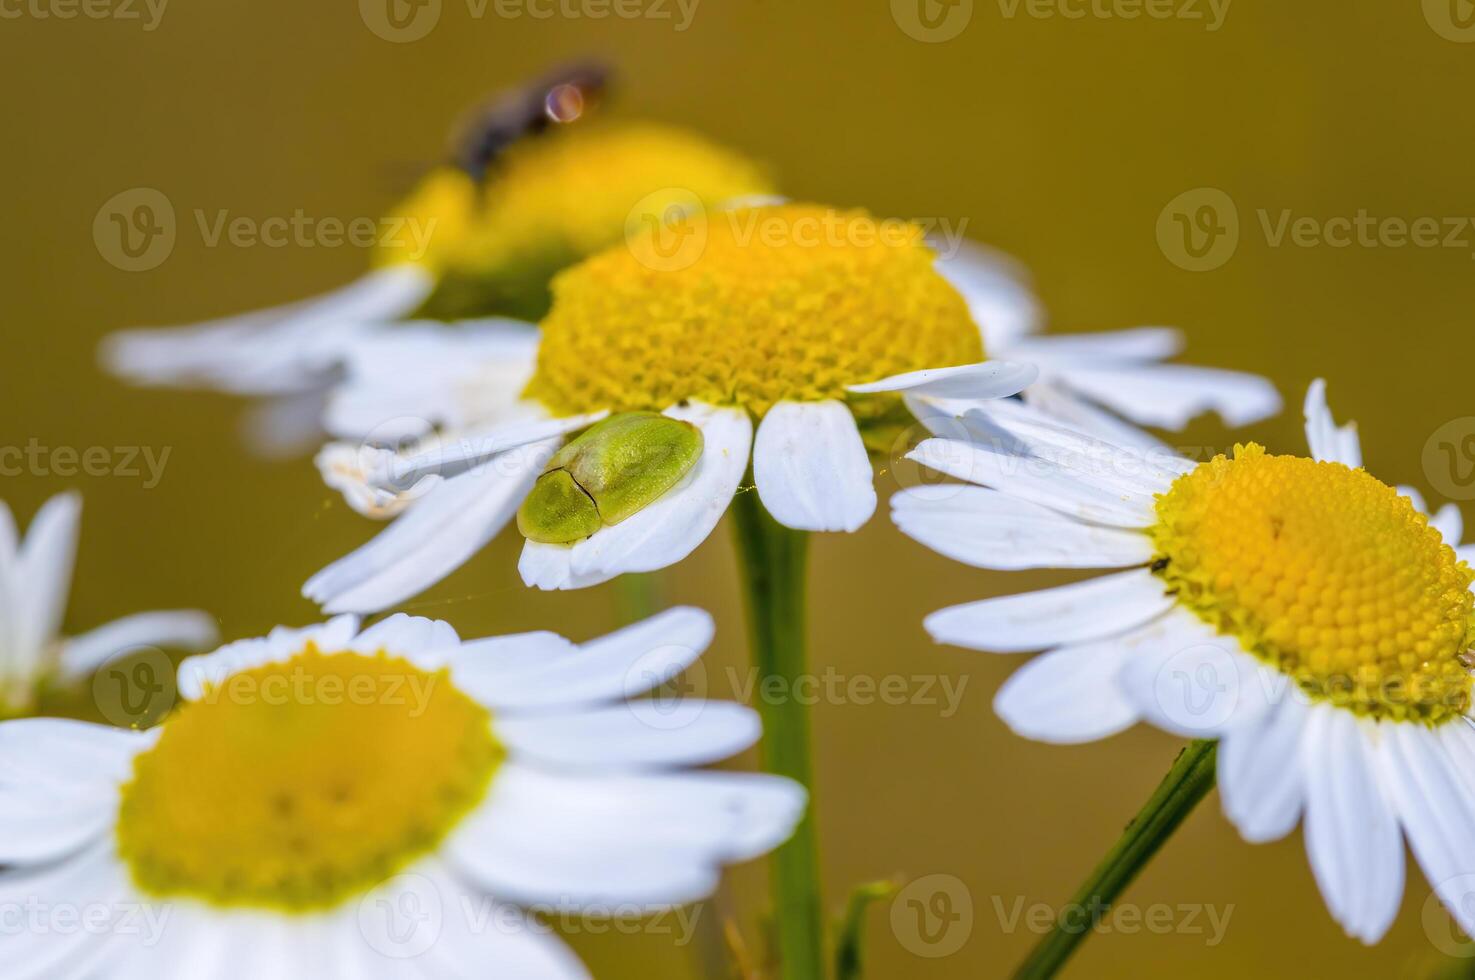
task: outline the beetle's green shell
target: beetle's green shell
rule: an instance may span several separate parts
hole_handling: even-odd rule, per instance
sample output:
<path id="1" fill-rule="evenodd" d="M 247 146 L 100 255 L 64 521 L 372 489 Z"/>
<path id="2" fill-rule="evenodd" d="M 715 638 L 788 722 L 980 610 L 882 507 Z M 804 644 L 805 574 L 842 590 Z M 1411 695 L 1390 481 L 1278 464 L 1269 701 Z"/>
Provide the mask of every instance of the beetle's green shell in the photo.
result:
<path id="1" fill-rule="evenodd" d="M 601 421 L 564 446 L 551 459 L 517 513 L 519 531 L 531 541 L 564 545 L 585 538 L 602 527 L 617 524 L 655 501 L 684 477 L 698 461 L 703 447 L 702 431 L 689 423 L 652 412 L 634 412 L 615 415 Z"/>

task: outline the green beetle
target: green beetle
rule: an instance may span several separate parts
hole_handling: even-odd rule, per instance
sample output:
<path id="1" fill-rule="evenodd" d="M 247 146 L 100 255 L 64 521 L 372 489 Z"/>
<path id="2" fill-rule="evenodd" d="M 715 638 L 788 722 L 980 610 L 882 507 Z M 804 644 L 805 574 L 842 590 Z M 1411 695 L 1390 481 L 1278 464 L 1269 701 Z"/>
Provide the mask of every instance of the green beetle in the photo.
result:
<path id="1" fill-rule="evenodd" d="M 561 448 L 550 460 L 519 509 L 516 522 L 522 535 L 533 542 L 568 545 L 628 518 L 661 497 L 694 467 L 703 450 L 703 433 L 693 424 L 652 412 L 618 413 L 596 424 Z"/>

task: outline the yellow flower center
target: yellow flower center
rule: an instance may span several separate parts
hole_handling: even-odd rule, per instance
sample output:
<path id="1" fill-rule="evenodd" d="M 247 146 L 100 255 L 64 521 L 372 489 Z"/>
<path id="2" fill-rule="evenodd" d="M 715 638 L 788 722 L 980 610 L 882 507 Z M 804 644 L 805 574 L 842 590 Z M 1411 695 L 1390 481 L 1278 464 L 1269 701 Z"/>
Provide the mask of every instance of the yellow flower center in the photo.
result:
<path id="1" fill-rule="evenodd" d="M 1222 633 L 1234 635 L 1257 657 L 1293 678 L 1308 695 L 1375 717 L 1436 723 L 1457 717 L 1470 703 L 1471 678 L 1462 660 L 1475 638 L 1470 587 L 1475 575 L 1408 499 L 1362 470 L 1304 458 L 1270 455 L 1254 444 L 1235 447 L 1233 459 L 1221 455 L 1179 478 L 1157 503 L 1158 522 L 1152 530 L 1158 557 L 1153 567 L 1182 602 Z"/>
<path id="2" fill-rule="evenodd" d="M 452 167 L 440 167 L 427 174 L 408 197 L 397 205 L 376 230 L 376 262 L 381 265 L 405 263 L 418 264 L 437 272 L 453 261 L 455 256 L 466 247 L 473 224 L 478 196 L 476 184 L 465 172 Z"/>
<path id="3" fill-rule="evenodd" d="M 759 167 L 742 157 L 685 130 L 658 125 L 637 123 L 620 125 L 581 124 L 517 143 L 498 159 L 486 182 L 484 197 L 436 295 L 427 306 L 428 314 L 444 318 L 496 314 L 539 320 L 549 309 L 549 282 L 557 272 L 621 240 L 632 211 L 654 195 L 693 198 L 710 207 L 743 196 L 772 193 L 772 185 Z"/>
<path id="4" fill-rule="evenodd" d="M 156 897 L 184 896 L 223 906 L 301 911 L 327 908 L 368 890 L 435 847 L 485 793 L 505 752 L 491 735 L 488 711 L 454 688 L 446 671 L 429 673 L 391 655 L 323 654 L 311 646 L 291 659 L 235 674 L 166 721 L 157 744 L 137 757 L 132 780 L 123 787 L 117 835 L 119 852 L 140 889 Z"/>
<path id="5" fill-rule="evenodd" d="M 717 212 L 649 229 L 560 275 L 554 282 L 554 306 L 544 321 L 537 371 L 526 393 L 562 414 L 599 410 L 660 410 L 685 399 L 744 406 L 760 416 L 778 400 L 845 399 L 847 386 L 907 371 L 981 361 L 983 343 L 962 297 L 933 269 L 935 256 L 914 224 L 876 220 L 862 211 L 836 211 L 816 206 L 780 206 Z"/>

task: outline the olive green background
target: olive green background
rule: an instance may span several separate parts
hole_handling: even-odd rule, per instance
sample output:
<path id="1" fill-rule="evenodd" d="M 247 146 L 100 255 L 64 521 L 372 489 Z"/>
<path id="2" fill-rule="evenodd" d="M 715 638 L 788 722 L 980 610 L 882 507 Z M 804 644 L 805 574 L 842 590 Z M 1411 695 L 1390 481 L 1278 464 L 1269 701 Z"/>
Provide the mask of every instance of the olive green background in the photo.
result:
<path id="1" fill-rule="evenodd" d="M 976 0 L 961 34 L 937 44 L 916 39 L 915 7 L 905 3 L 702 0 L 686 31 L 672 18 L 472 16 L 464 0 L 445 0 L 438 24 L 420 41 L 393 44 L 371 32 L 355 3 L 173 2 L 151 32 L 139 20 L 37 18 L 30 7 L 0 21 L 4 204 L 0 445 L 169 447 L 164 480 L 27 473 L 0 482 L 23 521 L 47 495 L 73 485 L 86 495 L 80 564 L 67 624 L 74 632 L 136 609 L 194 605 L 217 612 L 229 638 L 315 617 L 297 590 L 309 573 L 366 538 L 372 528 L 322 488 L 307 460 L 267 463 L 248 457 L 235 434 L 239 404 L 223 397 L 128 390 L 95 369 L 96 341 L 121 325 L 185 321 L 300 297 L 351 279 L 367 259 L 358 248 L 206 247 L 191 214 L 377 216 L 443 146 L 443 131 L 470 101 L 563 58 L 598 53 L 622 69 L 615 111 L 692 125 L 767 162 L 790 194 L 900 216 L 944 218 L 1018 255 L 1032 269 L 1057 331 L 1175 323 L 1188 331 L 1191 361 L 1264 371 L 1280 386 L 1293 410 L 1248 433 L 1281 451 L 1303 450 L 1298 404 L 1309 379 L 1325 374 L 1336 413 L 1360 420 L 1369 464 L 1384 479 L 1432 488 L 1420 460 L 1434 430 L 1475 410 L 1469 389 L 1475 231 L 1458 247 L 1272 246 L 1258 216 L 1475 216 L 1470 168 L 1475 44 L 1454 42 L 1442 4 L 1235 0 L 1216 32 L 1201 19 L 1034 16 L 1052 9 Z M 955 875 L 972 895 L 972 928 L 958 953 L 927 959 L 881 908 L 868 935 L 875 977 L 996 977 L 1023 955 L 1035 936 L 1004 921 L 1017 903 L 1057 903 L 1070 893 L 1165 770 L 1179 743 L 1145 728 L 1087 747 L 1046 747 L 1011 736 L 990 710 L 993 691 L 1022 660 L 935 647 L 920 629 L 923 614 L 948 603 L 1066 580 L 1064 576 L 969 571 L 903 538 L 882 516 L 856 535 L 818 538 L 813 549 L 813 663 L 850 677 L 943 676 L 967 685 L 961 706 L 822 703 L 815 711 L 825 883 L 836 906 L 853 883 L 888 876 Z M 1241 843 L 1210 798 L 1127 895 L 1128 903 L 1234 907 L 1225 941 L 1210 948 L 1203 933 L 1097 935 L 1068 976 L 1424 976 L 1439 957 L 1420 918 L 1430 889 L 1412 868 L 1397 925 L 1374 950 L 1343 937 L 1321 905 L 1298 833 L 1274 846 Z M 612 587 L 554 596 L 526 591 L 514 572 L 519 540 L 510 532 L 411 609 L 447 618 L 466 635 L 548 627 L 585 639 L 617 622 Z M 730 545 L 725 527 L 666 580 L 670 598 L 711 608 L 720 631 L 705 664 L 708 691 L 726 697 L 746 658 Z M 120 272 L 93 245 L 93 216 L 110 196 L 136 186 L 164 192 L 181 218 L 173 255 L 151 272 Z M 1227 193 L 1239 211 L 1238 251 L 1213 271 L 1185 272 L 1157 244 L 1159 214 L 1179 193 L 1207 186 Z M 666 935 L 572 938 L 601 977 L 686 977 L 690 956 Z M 761 865 L 734 874 L 735 899 L 752 909 L 765 895 Z M 1207 421 L 1183 436 L 1185 445 L 1225 447 L 1233 436 Z M 1432 934 L 1449 936 L 1437 909 Z"/>

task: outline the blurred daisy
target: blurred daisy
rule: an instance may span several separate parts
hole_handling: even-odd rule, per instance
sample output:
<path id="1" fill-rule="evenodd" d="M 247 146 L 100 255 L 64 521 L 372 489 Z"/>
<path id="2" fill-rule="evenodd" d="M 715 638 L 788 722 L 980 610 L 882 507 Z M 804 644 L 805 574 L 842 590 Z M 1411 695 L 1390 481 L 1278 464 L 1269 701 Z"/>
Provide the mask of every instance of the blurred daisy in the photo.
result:
<path id="1" fill-rule="evenodd" d="M 1383 484 L 1363 469 L 1356 428 L 1335 426 L 1318 380 L 1304 402 L 1311 458 L 1272 455 L 1253 443 L 1199 465 L 1172 455 L 1123 448 L 1053 424 L 1023 406 L 980 406 L 961 419 L 972 438 L 939 438 L 919 445 L 915 459 L 974 485 L 916 488 L 894 497 L 894 519 L 907 534 L 948 556 L 982 568 L 1126 568 L 1076 584 L 946 608 L 927 618 L 926 628 L 937 641 L 998 652 L 1048 651 L 1014 674 L 997 695 L 996 710 L 1019 735 L 1052 742 L 1093 741 L 1145 720 L 1181 735 L 1220 739 L 1218 777 L 1225 813 L 1248 841 L 1283 838 L 1301 819 L 1311 866 L 1330 911 L 1350 934 L 1370 944 L 1383 936 L 1399 908 L 1404 876 L 1403 837 L 1455 919 L 1475 932 L 1475 835 L 1475 723 L 1471 722 L 1472 549 L 1459 547 L 1461 517 L 1451 506 L 1427 518 L 1417 496 Z"/>
<path id="2" fill-rule="evenodd" d="M 676 563 L 713 531 L 749 468 L 766 511 L 787 528 L 814 531 L 854 531 L 869 519 L 877 503 L 868 448 L 890 448 L 899 428 L 913 420 L 901 396 L 920 407 L 933 398 L 987 399 L 1015 394 L 1037 376 L 1030 365 L 984 361 L 980 335 L 962 298 L 934 268 L 934 256 L 915 226 L 809 205 L 780 205 L 691 214 L 674 227 L 649 228 L 554 279 L 554 306 L 544 322 L 530 379 L 506 422 L 439 434 L 433 446 L 404 449 L 331 447 L 319 458 L 326 477 L 364 513 L 404 514 L 369 544 L 312 577 L 303 592 L 332 611 L 374 611 L 413 596 L 464 563 L 516 515 L 526 541 L 519 567 L 527 584 L 546 589 L 576 588 Z M 485 335 L 449 332 L 420 339 L 443 347 L 424 361 L 464 365 L 458 351 L 490 341 Z M 362 402 L 389 396 L 392 385 L 375 386 L 373 396 L 350 382 Z M 565 437 L 602 421 L 561 449 Z M 391 374 L 395 358 L 385 355 L 380 373 Z"/>
<path id="3" fill-rule="evenodd" d="M 710 616 L 681 607 L 581 646 L 541 632 L 463 642 L 447 623 L 396 615 L 361 632 L 353 616 L 237 642 L 183 663 L 179 673 L 180 707 L 157 728 L 140 733 L 52 719 L 0 723 L 0 897 L 9 908 L 85 909 L 91 927 L 58 935 L 43 929 L 13 932 L 7 944 L 7 975 L 184 978 L 297 975 L 374 977 L 503 976 L 532 980 L 587 976 L 577 960 L 527 909 L 598 917 L 644 913 L 702 899 L 715 889 L 722 865 L 759 856 L 787 838 L 805 806 L 804 792 L 788 780 L 753 774 L 689 771 L 747 748 L 759 734 L 752 711 L 727 702 L 626 700 L 669 679 L 694 661 L 712 638 Z"/>
<path id="4" fill-rule="evenodd" d="M 353 283 L 315 299 L 187 327 L 121 331 L 106 340 L 101 355 L 108 369 L 135 384 L 209 389 L 270 398 L 249 419 L 254 441 L 262 448 L 294 451 L 319 440 L 326 392 L 360 343 L 406 318 L 457 319 L 495 317 L 537 320 L 549 307 L 548 282 L 557 271 L 621 239 L 629 213 L 646 197 L 675 187 L 708 203 L 770 191 L 767 179 L 754 164 L 685 130 L 647 123 L 556 125 L 583 118 L 583 96 L 598 89 L 603 77 L 584 71 L 558 74 L 516 92 L 475 122 L 448 164 L 435 168 L 379 226 L 384 232 L 373 256 L 373 270 Z"/>
<path id="5" fill-rule="evenodd" d="M 937 268 L 963 293 L 984 336 L 984 346 L 991 357 L 1034 363 L 1040 370 L 1040 379 L 1023 393 L 1023 400 L 1073 427 L 1127 446 L 1162 447 L 1162 443 L 1137 426 L 1179 431 L 1199 415 L 1213 410 L 1230 426 L 1243 426 L 1278 413 L 1283 405 L 1272 383 L 1261 377 L 1236 371 L 1163 363 L 1183 350 L 1183 336 L 1173 328 L 1155 327 L 1049 336 L 1042 334 L 1043 312 L 1019 265 L 999 252 L 973 243 L 959 242 L 941 254 Z"/>
<path id="6" fill-rule="evenodd" d="M 198 651 L 216 641 L 215 621 L 205 613 L 191 610 L 149 612 L 130 615 L 71 638 L 60 636 L 77 548 L 81 498 L 76 493 L 63 493 L 49 499 L 36 514 L 22 542 L 9 509 L 0 501 L 0 718 L 32 713 L 43 688 L 81 683 L 106 662 L 146 646 L 166 646 Z"/>

